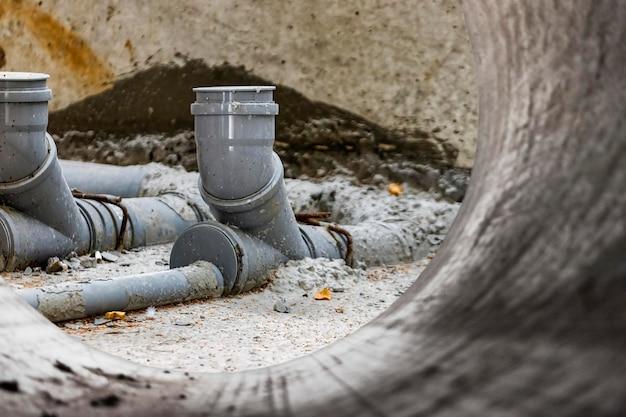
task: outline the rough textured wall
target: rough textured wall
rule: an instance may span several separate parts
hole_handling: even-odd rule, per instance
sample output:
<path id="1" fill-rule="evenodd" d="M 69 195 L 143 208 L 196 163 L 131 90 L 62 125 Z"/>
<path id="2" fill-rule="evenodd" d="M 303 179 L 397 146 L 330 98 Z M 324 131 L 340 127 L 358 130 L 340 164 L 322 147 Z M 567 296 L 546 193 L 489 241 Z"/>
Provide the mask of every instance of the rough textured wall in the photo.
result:
<path id="1" fill-rule="evenodd" d="M 50 107 L 58 109 L 109 88 L 115 80 L 164 63 L 183 63 L 200 58 L 210 67 L 222 65 L 244 66 L 253 75 L 297 90 L 309 99 L 337 106 L 402 135 L 408 142 L 421 140 L 425 134 L 438 142 L 451 145 L 459 151 L 450 163 L 468 168 L 472 162 L 477 115 L 473 67 L 464 25 L 456 0 L 402 0 L 392 1 L 370 0 L 330 1 L 262 0 L 256 1 L 218 0 L 210 1 L 188 0 L 117 1 L 86 2 L 82 0 L 0 0 L 0 66 L 5 70 L 28 70 L 49 72 L 56 97 Z"/>

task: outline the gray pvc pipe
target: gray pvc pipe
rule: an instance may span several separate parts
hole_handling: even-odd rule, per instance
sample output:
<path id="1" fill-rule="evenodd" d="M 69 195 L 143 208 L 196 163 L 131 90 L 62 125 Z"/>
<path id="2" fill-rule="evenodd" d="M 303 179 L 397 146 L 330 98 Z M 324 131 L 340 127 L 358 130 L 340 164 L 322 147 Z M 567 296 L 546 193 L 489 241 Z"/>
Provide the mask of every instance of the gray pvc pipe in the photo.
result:
<path id="1" fill-rule="evenodd" d="M 0 183 L 0 205 L 6 205 L 16 209 L 57 230 L 73 240 L 80 241 L 88 239 L 89 234 L 87 225 L 82 217 L 69 188 L 65 182 L 56 155 L 56 147 L 50 135 L 44 135 L 43 140 L 48 148 L 48 156 L 41 167 L 26 178 L 11 182 Z M 11 158 L 0 148 L 0 160 L 3 164 Z"/>
<path id="2" fill-rule="evenodd" d="M 62 170 L 65 179 L 71 189 L 77 189 L 85 192 L 114 195 L 125 198 L 138 197 L 142 195 L 142 186 L 147 177 L 155 170 L 147 165 L 119 166 L 105 164 L 65 160 L 59 160 Z"/>
<path id="3" fill-rule="evenodd" d="M 47 102 L 52 96 L 46 85 L 47 74 L 0 73 L 0 213 L 0 270 L 12 270 L 32 264 L 42 263 L 51 255 L 63 256 L 72 251 L 83 253 L 99 249 L 111 249 L 115 247 L 122 221 L 122 210 L 114 205 L 90 200 L 75 200 L 64 178 L 57 158 L 55 142 L 46 134 L 47 114 Z M 206 218 L 201 209 L 194 207 L 179 196 L 170 195 L 156 198 L 128 199 L 123 202 L 129 213 L 129 221 L 124 240 L 126 248 L 172 241 L 187 227 Z M 105 179 L 99 173 L 90 177 L 100 180 Z M 134 194 L 133 190 L 127 189 L 127 194 Z"/>
<path id="4" fill-rule="evenodd" d="M 209 87 L 195 88 L 196 102 L 192 104 L 191 111 L 195 120 L 195 133 L 201 181 L 207 193 L 217 198 L 227 200 L 235 200 L 248 197 L 258 192 L 265 187 L 274 175 L 272 147 L 275 135 L 275 117 L 278 113 L 278 106 L 273 100 L 274 86 L 263 86 L 243 87 Z"/>
<path id="5" fill-rule="evenodd" d="M 97 201 L 76 199 L 76 203 L 79 208 L 81 221 L 85 224 L 86 234 L 79 239 L 72 239 L 52 227 L 10 207 L 0 206 L 0 271 L 12 271 L 22 269 L 30 265 L 44 264 L 51 256 L 64 256 L 73 251 L 79 254 L 89 253 L 98 250 L 115 250 L 123 217 L 122 209 L 114 205 Z M 129 220 L 124 238 L 124 248 L 133 248 L 170 242 L 174 240 L 189 226 L 206 219 L 202 214 L 195 211 L 188 205 L 185 199 L 175 194 L 168 194 L 156 197 L 125 199 L 123 203 L 129 212 Z"/>
<path id="6" fill-rule="evenodd" d="M 283 179 L 283 168 L 279 158 L 273 152 L 275 117 L 278 113 L 278 106 L 273 100 L 273 86 L 253 87 L 220 87 L 196 88 L 196 102 L 192 104 L 191 109 L 194 119 L 200 177 L 200 187 L 202 196 L 219 222 L 235 226 L 272 246 L 291 259 L 298 259 L 311 255 L 304 241 L 292 210 L 288 202 Z"/>
<path id="7" fill-rule="evenodd" d="M 63 179 L 56 155 L 56 147 L 51 137 L 46 134 L 48 115 L 47 102 L 51 97 L 51 92 L 46 86 L 47 74 L 9 73 L 0 73 L 0 158 L 2 169 L 0 176 L 0 204 L 8 205 L 50 226 L 73 240 L 84 240 L 88 235 L 88 230 L 73 199 L 69 188 Z"/>
<path id="8" fill-rule="evenodd" d="M 102 314 L 109 311 L 130 311 L 148 307 L 181 302 L 204 298 L 221 296 L 223 292 L 223 281 L 220 271 L 212 264 L 200 261 L 192 265 L 177 269 L 104 280 L 96 280 L 89 282 L 74 283 L 18 290 L 18 294 L 29 304 L 53 322 L 82 318 Z"/>
<path id="9" fill-rule="evenodd" d="M 38 170 L 47 158 L 49 149 L 45 139 L 45 132 L 48 121 L 47 103 L 52 97 L 51 91 L 46 85 L 48 74 L 26 73 L 16 73 L 0 72 L 0 152 L 7 156 L 0 165 L 0 184 L 22 180 Z"/>

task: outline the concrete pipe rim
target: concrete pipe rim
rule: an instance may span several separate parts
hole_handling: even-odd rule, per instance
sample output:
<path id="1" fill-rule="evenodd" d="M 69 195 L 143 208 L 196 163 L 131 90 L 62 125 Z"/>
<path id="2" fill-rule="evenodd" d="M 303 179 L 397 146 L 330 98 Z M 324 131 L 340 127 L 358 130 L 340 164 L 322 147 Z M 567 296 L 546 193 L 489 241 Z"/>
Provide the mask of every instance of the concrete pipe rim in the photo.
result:
<path id="1" fill-rule="evenodd" d="M 623 141 L 619 153 L 598 149 L 617 141 L 618 129 L 588 141 L 589 126 L 622 118 L 624 98 L 617 89 L 588 88 L 589 96 L 580 95 L 583 88 L 598 87 L 599 80 L 586 85 L 570 84 L 572 97 L 598 99 L 604 94 L 619 103 L 600 120 L 581 118 L 580 133 L 554 132 L 572 115 L 570 107 L 562 109 L 556 125 L 542 125 L 535 133 L 526 125 L 514 133 L 503 128 L 526 107 L 514 108 L 510 64 L 520 42 L 529 45 L 518 64 L 532 64 L 535 52 L 557 52 L 563 61 L 544 61 L 528 82 L 554 80 L 567 61 L 568 26 L 585 24 L 595 41 L 612 16 L 626 16 L 626 3 L 593 4 L 595 14 L 581 12 L 575 3 L 555 12 L 547 2 L 482 2 L 469 0 L 463 3 L 480 69 L 481 111 L 488 116 L 480 121 L 478 163 L 464 205 L 438 254 L 413 286 L 379 317 L 343 340 L 291 362 L 246 372 L 193 375 L 156 369 L 125 361 L 84 346 L 42 318 L 6 286 L 0 286 L 0 303 L 6 308 L 0 319 L 0 366 L 14 379 L 5 381 L 1 409 L 32 415 L 58 413 L 78 415 L 109 413 L 116 415 L 264 415 L 307 416 L 504 415 L 531 416 L 542 415 L 609 416 L 622 415 L 625 390 L 623 298 L 623 259 L 624 233 L 614 225 L 623 223 L 622 182 L 604 182 L 605 188 L 583 187 L 600 184 L 596 175 L 601 167 L 624 178 Z M 626 52 L 608 35 L 602 50 L 608 55 L 598 79 L 605 81 L 623 69 Z M 525 173 L 547 161 L 532 182 L 495 163 L 505 156 Z M 578 217 L 579 212 L 561 212 L 564 195 L 571 210 L 614 207 L 603 217 Z M 578 156 L 580 163 L 556 164 L 564 155 L 545 151 L 549 147 L 567 149 L 567 156 Z M 529 151 L 527 133 L 550 134 Z M 522 100 L 546 91 L 517 88 Z M 527 15 L 541 16 L 544 11 L 554 21 L 530 20 Z M 590 234 L 594 248 L 577 242 Z M 564 222 L 549 229 L 545 223 L 554 219 Z M 498 186 L 515 185 L 506 196 Z M 509 48 L 490 53 L 486 49 L 500 45 Z M 548 51 L 541 46 L 560 40 Z M 568 183 L 561 181 L 565 173 L 572 174 Z M 569 236 L 557 235 L 567 225 Z M 501 36 L 496 27 L 512 30 Z M 570 269 L 554 267 L 565 261 Z M 579 63 L 571 71 L 582 71 Z M 578 138 L 580 147 L 570 144 Z M 559 174 L 550 184 L 549 176 Z"/>

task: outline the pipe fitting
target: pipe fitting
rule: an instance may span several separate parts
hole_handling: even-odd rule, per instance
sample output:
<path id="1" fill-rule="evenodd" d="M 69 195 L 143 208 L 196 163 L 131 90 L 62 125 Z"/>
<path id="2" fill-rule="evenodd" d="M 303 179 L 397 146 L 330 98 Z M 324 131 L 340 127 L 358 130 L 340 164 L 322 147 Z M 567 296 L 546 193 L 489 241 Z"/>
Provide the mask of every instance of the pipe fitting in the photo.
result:
<path id="1" fill-rule="evenodd" d="M 0 166 L 0 183 L 8 183 L 24 179 L 36 171 L 44 162 L 50 150 L 45 140 L 45 132 L 48 121 L 47 103 L 52 97 L 51 91 L 46 85 L 48 74 L 0 72 L 0 153 L 6 156 Z"/>
<path id="2" fill-rule="evenodd" d="M 289 259 L 279 251 L 264 242 L 241 231 L 216 222 L 203 222 L 192 226 L 180 235 L 173 246 L 170 257 L 170 268 L 177 268 L 192 264 L 198 261 L 207 261 L 217 266 L 224 278 L 224 295 L 241 293 L 259 286 L 266 281 L 268 272 Z"/>
<path id="3" fill-rule="evenodd" d="M 197 152 L 202 188 L 208 193 L 220 199 L 231 200 L 245 198 L 256 193 L 266 186 L 273 176 L 273 146 L 275 134 L 275 117 L 278 113 L 278 106 L 273 100 L 274 86 L 254 86 L 252 87 L 211 87 L 195 88 L 196 102 L 191 105 L 191 112 L 194 117 L 195 134 L 197 145 Z"/>
<path id="4" fill-rule="evenodd" d="M 7 205 L 22 212 L 62 233 L 72 240 L 77 241 L 84 240 L 88 235 L 87 229 L 69 188 L 65 182 L 58 162 L 55 143 L 49 135 L 44 134 L 43 140 L 47 147 L 48 153 L 47 157 L 41 166 L 27 177 L 11 182 L 0 183 L 0 204 Z M 11 158 L 0 149 L 0 160 L 5 161 Z"/>
<path id="5" fill-rule="evenodd" d="M 72 240 L 80 240 L 86 238 L 87 230 L 62 174 L 57 158 L 55 143 L 46 132 L 48 117 L 47 101 L 52 97 L 51 92 L 46 85 L 48 75 L 31 73 L 12 73 L 2 72 L 0 78 L 0 158 L 2 162 L 0 170 L 0 203 L 8 205 L 61 232 Z"/>
<path id="6" fill-rule="evenodd" d="M 275 133 L 275 117 L 278 113 L 278 106 L 273 100 L 274 86 L 220 87 L 196 88 L 196 102 L 190 107 L 194 118 L 200 176 L 200 188 L 202 196 L 219 222 L 234 226 L 265 242 L 291 259 L 299 259 L 310 255 L 288 201 L 283 179 L 284 175 L 282 164 L 272 149 Z"/>

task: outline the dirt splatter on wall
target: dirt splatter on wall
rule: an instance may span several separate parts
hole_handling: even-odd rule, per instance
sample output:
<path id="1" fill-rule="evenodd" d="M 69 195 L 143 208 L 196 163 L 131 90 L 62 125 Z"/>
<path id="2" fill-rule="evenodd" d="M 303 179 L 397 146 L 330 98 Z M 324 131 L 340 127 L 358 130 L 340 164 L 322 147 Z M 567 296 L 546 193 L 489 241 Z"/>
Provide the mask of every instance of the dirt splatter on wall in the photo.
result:
<path id="1" fill-rule="evenodd" d="M 472 58 L 459 8 L 456 0 L 381 2 L 377 0 L 320 1 L 270 0 L 259 2 L 236 0 L 217 0 L 210 2 L 195 0 L 136 2 L 113 0 L 86 3 L 81 0 L 1 0 L 0 5 L 0 45 L 5 51 L 5 70 L 27 70 L 49 72 L 55 96 L 50 108 L 60 109 L 111 87 L 112 82 L 162 64 L 184 65 L 191 60 L 201 59 L 210 69 L 222 65 L 240 66 L 266 80 L 295 89 L 311 100 L 336 106 L 403 135 L 407 142 L 422 140 L 424 132 L 457 151 L 454 165 L 467 167 L 472 165 L 477 115 L 477 109 Z"/>

